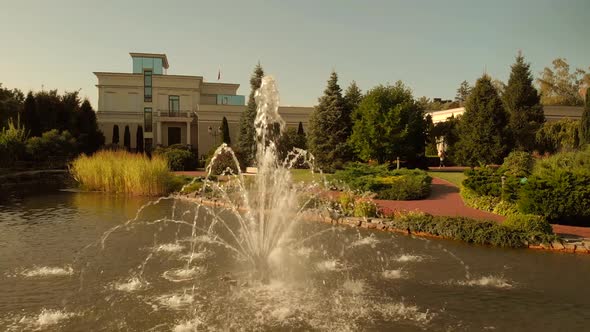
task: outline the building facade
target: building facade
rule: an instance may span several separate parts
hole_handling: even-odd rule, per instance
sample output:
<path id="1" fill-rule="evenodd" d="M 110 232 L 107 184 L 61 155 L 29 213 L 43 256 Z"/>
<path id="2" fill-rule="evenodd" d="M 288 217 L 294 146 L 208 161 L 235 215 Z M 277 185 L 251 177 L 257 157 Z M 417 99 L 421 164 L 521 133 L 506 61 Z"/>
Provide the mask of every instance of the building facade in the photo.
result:
<path id="1" fill-rule="evenodd" d="M 574 120 L 580 120 L 582 116 L 583 110 L 583 106 L 543 106 L 543 109 L 546 121 L 551 122 L 558 121 L 562 119 L 568 118 Z M 433 123 L 445 122 L 448 118 L 455 117 L 455 118 L 461 115 L 465 112 L 465 108 L 463 107 L 445 110 L 425 111 L 432 116 Z"/>
<path id="2" fill-rule="evenodd" d="M 134 150 L 142 146 L 147 150 L 159 145 L 166 146 L 177 144 L 189 145 L 198 149 L 199 155 L 204 155 L 221 141 L 220 125 L 224 116 L 228 121 L 231 141 L 234 145 L 238 141 L 240 117 L 246 108 L 245 96 L 237 94 L 239 84 L 211 82 L 204 81 L 203 76 L 167 75 L 169 64 L 166 54 L 130 53 L 133 65 L 132 73 L 95 72 L 98 82 L 98 97 L 97 120 L 100 128 L 105 136 L 105 144 L 128 145 L 130 149 Z M 300 121 L 307 130 L 309 117 L 314 107 L 282 107 L 278 110 L 289 127 L 297 128 Z"/>

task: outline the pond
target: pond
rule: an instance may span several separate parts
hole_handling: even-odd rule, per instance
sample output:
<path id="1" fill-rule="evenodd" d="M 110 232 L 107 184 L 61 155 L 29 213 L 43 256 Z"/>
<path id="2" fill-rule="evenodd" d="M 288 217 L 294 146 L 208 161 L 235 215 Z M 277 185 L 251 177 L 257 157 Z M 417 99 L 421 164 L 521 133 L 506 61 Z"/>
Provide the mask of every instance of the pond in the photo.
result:
<path id="1" fill-rule="evenodd" d="M 475 330 L 522 331 L 563 331 L 586 330 L 590 317 L 590 287 L 586 284 L 590 271 L 590 256 L 473 246 L 445 240 L 431 240 L 302 221 L 294 229 L 288 249 L 271 257 L 277 267 L 268 282 L 258 282 L 247 264 L 206 234 L 175 220 L 206 222 L 206 214 L 197 214 L 201 208 L 195 203 L 173 199 L 165 199 L 142 210 L 134 221 L 123 227 L 112 229 L 136 217 L 137 210 L 149 200 L 94 193 L 59 192 L 43 195 L 13 199 L 0 206 L 0 330 L 105 331 L 280 330 L 338 330 L 471 331 Z"/>

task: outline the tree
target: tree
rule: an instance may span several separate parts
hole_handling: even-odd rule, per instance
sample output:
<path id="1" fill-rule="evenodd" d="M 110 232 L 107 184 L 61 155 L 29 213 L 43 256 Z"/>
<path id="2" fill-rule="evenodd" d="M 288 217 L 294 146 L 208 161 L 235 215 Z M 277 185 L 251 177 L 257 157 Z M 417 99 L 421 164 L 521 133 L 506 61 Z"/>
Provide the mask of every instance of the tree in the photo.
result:
<path id="1" fill-rule="evenodd" d="M 362 99 L 362 93 L 360 89 L 357 85 L 355 81 L 352 81 L 348 88 L 346 90 L 343 97 L 345 105 L 346 115 L 350 121 L 350 132 L 352 132 L 352 121 L 353 123 L 352 115 L 360 103 Z"/>
<path id="2" fill-rule="evenodd" d="M 130 138 L 130 130 L 128 125 L 125 126 L 124 135 L 124 145 L 128 151 L 129 150 L 130 150 L 131 145 Z"/>
<path id="3" fill-rule="evenodd" d="M 581 92 L 582 88 L 590 86 L 590 74 L 579 68 L 570 74 L 570 67 L 565 58 L 558 58 L 552 61 L 553 70 L 546 66 L 537 81 L 540 85 L 541 95 L 541 101 L 543 105 L 559 105 L 578 106 L 584 104 Z"/>
<path id="4" fill-rule="evenodd" d="M 143 129 L 141 125 L 139 126 L 138 126 L 136 134 L 136 151 L 140 153 L 143 153 L 144 151 L 144 142 Z"/>
<path id="5" fill-rule="evenodd" d="M 95 112 L 92 107 L 89 101 L 85 98 L 76 114 L 76 119 L 75 119 L 80 151 L 87 154 L 91 154 L 97 151 L 104 143 L 105 139 L 103 133 L 99 130 Z"/>
<path id="6" fill-rule="evenodd" d="M 225 116 L 222 120 L 221 130 L 222 142 L 228 144 L 226 145 L 231 145 L 231 140 L 230 135 L 228 122 Z"/>
<path id="7" fill-rule="evenodd" d="M 20 90 L 16 89 L 11 89 L 3 88 L 0 82 L 0 129 L 7 127 L 11 118 L 13 122 L 18 120 L 18 115 L 22 110 L 24 98 L 24 94 Z M 22 121 L 22 113 L 21 115 L 21 123 Z M 25 128 L 28 130 L 30 128 Z"/>
<path id="8" fill-rule="evenodd" d="M 425 118 L 425 119 L 427 126 L 427 134 L 426 155 L 432 156 L 437 154 L 436 141 L 435 131 L 434 129 L 435 127 L 432 119 L 432 115 L 431 114 L 427 114 Z"/>
<path id="9" fill-rule="evenodd" d="M 355 121 L 350 142 L 358 156 L 363 160 L 376 160 L 380 163 L 392 161 L 398 157 L 411 162 L 424 155 L 425 146 L 427 138 L 427 125 L 422 107 L 414 100 L 410 89 L 399 81 L 394 85 L 384 86 L 380 85 L 368 91 L 361 102 L 354 115 Z"/>
<path id="10" fill-rule="evenodd" d="M 502 96 L 504 107 L 509 117 L 509 127 L 512 137 L 512 142 L 515 149 L 530 152 L 534 150 L 535 146 L 535 136 L 537 131 L 545 121 L 543 109 L 540 103 L 540 97 L 537 91 L 533 85 L 533 78 L 530 69 L 530 65 L 524 61 L 524 57 L 519 53 L 516 58 L 516 62 L 512 66 L 510 77 L 504 93 Z"/>
<path id="11" fill-rule="evenodd" d="M 584 109 L 580 123 L 580 140 L 582 144 L 590 144 L 590 89 L 586 89 L 585 101 L 585 105 Z"/>
<path id="12" fill-rule="evenodd" d="M 461 118 L 459 129 L 459 141 L 457 144 L 457 156 L 458 162 L 472 167 L 478 164 L 486 164 L 501 163 L 507 152 L 506 131 L 506 126 L 508 122 L 507 116 L 497 91 L 492 84 L 490 77 L 484 74 L 477 82 L 465 105 L 465 111 Z"/>
<path id="13" fill-rule="evenodd" d="M 257 111 L 257 107 L 255 99 L 255 91 L 260 88 L 262 79 L 264 72 L 260 64 L 258 63 L 250 79 L 250 86 L 251 90 L 248 101 L 247 107 L 241 116 L 240 123 L 238 149 L 241 165 L 248 166 L 252 165 L 256 151 L 256 134 L 254 126 L 254 122 Z"/>
<path id="14" fill-rule="evenodd" d="M 38 137 L 42 135 L 41 129 L 41 125 L 39 119 L 39 115 L 37 111 L 36 101 L 33 94 L 30 90 L 24 102 L 24 104 L 21 115 L 21 122 L 29 133 L 29 136 L 34 137 Z"/>
<path id="15" fill-rule="evenodd" d="M 462 81 L 458 89 L 455 97 L 455 101 L 459 103 L 460 106 L 463 106 L 469 95 L 472 89 L 472 88 L 466 80 Z"/>
<path id="16" fill-rule="evenodd" d="M 307 149 L 307 143 L 306 145 L 307 138 L 305 133 L 304 130 L 302 122 L 299 122 L 299 123 L 296 135 L 296 139 L 294 145 L 294 147 L 302 149 Z"/>
<path id="17" fill-rule="evenodd" d="M 319 98 L 319 102 L 310 118 L 308 133 L 308 147 L 311 153 L 314 155 L 317 166 L 327 171 L 340 167 L 347 160 L 348 149 L 347 142 L 349 131 L 345 104 L 341 89 L 338 83 L 338 77 L 336 72 L 332 72 L 323 96 Z"/>
<path id="18" fill-rule="evenodd" d="M 544 153 L 553 153 L 563 151 L 573 151 L 579 148 L 581 144 L 580 139 L 581 138 L 580 131 L 580 121 L 566 118 L 553 122 L 545 122 L 536 134 L 536 141 L 539 152 Z"/>
<path id="19" fill-rule="evenodd" d="M 112 144 L 118 144 L 119 142 L 119 129 L 118 125 L 114 125 L 113 127 Z"/>

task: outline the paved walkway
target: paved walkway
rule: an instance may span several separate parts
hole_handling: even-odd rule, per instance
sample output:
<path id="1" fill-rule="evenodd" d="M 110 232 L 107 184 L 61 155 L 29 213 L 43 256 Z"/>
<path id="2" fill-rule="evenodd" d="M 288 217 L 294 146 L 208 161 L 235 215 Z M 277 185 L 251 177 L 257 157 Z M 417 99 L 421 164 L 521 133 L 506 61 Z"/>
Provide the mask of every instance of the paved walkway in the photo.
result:
<path id="1" fill-rule="evenodd" d="M 469 207 L 464 204 L 459 192 L 459 188 L 447 181 L 434 177 L 432 183 L 431 194 L 427 199 L 412 201 L 404 201 L 376 200 L 379 205 L 386 213 L 396 211 L 412 211 L 416 210 L 439 216 L 463 216 L 482 220 L 486 219 L 501 222 L 505 220 L 504 216 L 494 214 Z M 568 236 L 590 238 L 590 228 L 560 225 L 552 225 L 554 232 L 564 236 Z"/>

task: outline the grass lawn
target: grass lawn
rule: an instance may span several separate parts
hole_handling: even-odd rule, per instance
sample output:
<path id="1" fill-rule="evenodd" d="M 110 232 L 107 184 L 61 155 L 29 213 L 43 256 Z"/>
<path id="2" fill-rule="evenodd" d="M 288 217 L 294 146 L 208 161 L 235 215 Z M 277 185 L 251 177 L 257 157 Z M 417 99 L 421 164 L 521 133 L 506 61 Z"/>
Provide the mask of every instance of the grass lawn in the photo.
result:
<path id="1" fill-rule="evenodd" d="M 456 186 L 460 186 L 462 182 L 466 177 L 463 172 L 454 172 L 434 171 L 430 171 L 426 172 L 432 177 L 436 177 L 450 182 L 456 185 Z"/>
<path id="2" fill-rule="evenodd" d="M 313 173 L 308 169 L 293 169 L 289 170 L 291 171 L 293 182 L 302 182 L 309 183 L 313 181 L 320 181 L 322 176 L 321 174 L 317 173 Z M 328 180 L 331 174 L 324 174 Z"/>

